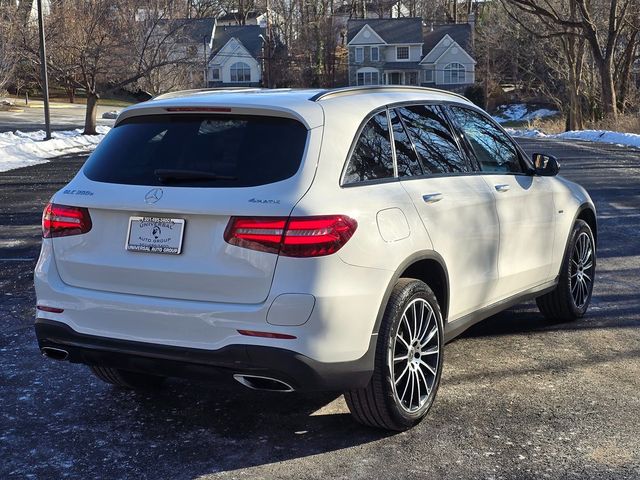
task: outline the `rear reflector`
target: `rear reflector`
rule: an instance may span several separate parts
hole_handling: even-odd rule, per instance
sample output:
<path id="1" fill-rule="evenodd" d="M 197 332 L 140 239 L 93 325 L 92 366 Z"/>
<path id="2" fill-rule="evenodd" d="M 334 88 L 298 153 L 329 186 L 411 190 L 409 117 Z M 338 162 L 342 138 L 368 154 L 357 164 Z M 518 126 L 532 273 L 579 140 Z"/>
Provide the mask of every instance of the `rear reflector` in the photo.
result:
<path id="1" fill-rule="evenodd" d="M 292 257 L 313 257 L 329 255 L 335 253 L 351 238 L 357 227 L 357 222 L 346 215 L 331 215 L 312 217 L 231 217 L 224 235 L 225 241 L 233 245 L 245 248 Z"/>
<path id="2" fill-rule="evenodd" d="M 257 337 L 269 338 L 278 339 L 296 339 L 297 337 L 292 335 L 277 333 L 246 330 L 237 330 L 241 335 Z"/>
<path id="3" fill-rule="evenodd" d="M 63 313 L 64 309 L 53 307 L 45 306 L 41 305 L 37 305 L 37 309 L 41 311 L 52 313 Z"/>
<path id="4" fill-rule="evenodd" d="M 83 234 L 89 232 L 92 226 L 91 219 L 87 208 L 61 205 L 50 203 L 44 209 L 42 220 L 42 230 L 43 238 L 51 238 L 60 237 Z"/>

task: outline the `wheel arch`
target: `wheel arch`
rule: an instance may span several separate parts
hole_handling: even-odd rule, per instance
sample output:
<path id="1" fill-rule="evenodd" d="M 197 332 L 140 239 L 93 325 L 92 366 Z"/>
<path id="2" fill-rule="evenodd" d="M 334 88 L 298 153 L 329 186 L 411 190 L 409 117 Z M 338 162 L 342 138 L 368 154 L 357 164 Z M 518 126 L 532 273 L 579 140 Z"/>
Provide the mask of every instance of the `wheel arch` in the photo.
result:
<path id="1" fill-rule="evenodd" d="M 575 214 L 566 237 L 563 256 L 561 261 L 563 263 L 569 253 L 570 239 L 572 230 L 578 219 L 579 220 L 583 220 L 588 224 L 592 231 L 594 238 L 595 247 L 597 252 L 598 239 L 597 232 L 597 218 L 594 205 L 588 202 L 585 202 L 578 207 Z M 558 275 L 562 264 L 561 262 L 558 271 Z"/>
<path id="2" fill-rule="evenodd" d="M 597 219 L 594 206 L 588 203 L 580 205 L 577 212 L 573 223 L 574 225 L 576 220 L 583 220 L 588 224 L 592 231 L 596 248 L 597 248 L 598 242 Z"/>
<path id="3" fill-rule="evenodd" d="M 448 314 L 449 302 L 449 280 L 448 271 L 443 258 L 436 251 L 420 251 L 413 254 L 406 259 L 398 266 L 387 287 L 379 309 L 374 328 L 373 333 L 377 334 L 391 293 L 395 285 L 400 278 L 413 278 L 425 282 L 433 291 L 438 301 L 445 325 Z"/>

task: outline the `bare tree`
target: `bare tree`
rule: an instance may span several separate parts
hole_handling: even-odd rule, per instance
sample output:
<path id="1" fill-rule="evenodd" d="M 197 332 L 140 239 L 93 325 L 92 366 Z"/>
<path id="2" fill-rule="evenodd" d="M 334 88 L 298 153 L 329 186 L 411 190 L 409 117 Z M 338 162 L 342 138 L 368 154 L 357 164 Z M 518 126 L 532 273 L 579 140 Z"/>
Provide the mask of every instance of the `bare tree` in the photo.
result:
<path id="1" fill-rule="evenodd" d="M 582 34 L 590 47 L 590 52 L 598 71 L 600 83 L 602 108 L 605 115 L 615 118 L 618 112 L 616 97 L 614 59 L 616 51 L 619 47 L 619 40 L 621 32 L 628 22 L 630 9 L 638 0 L 502 0 L 506 5 L 515 7 L 521 15 L 513 14 L 512 19 L 524 22 L 527 16 L 533 16 L 543 21 L 544 25 L 554 25 L 552 35 L 563 36 Z"/>
<path id="2" fill-rule="evenodd" d="M 18 56 L 15 47 L 15 40 L 17 36 L 17 8 L 14 6 L 0 6 L 0 92 L 3 91 L 8 83 L 12 78 L 18 62 Z"/>
<path id="3" fill-rule="evenodd" d="M 68 89 L 83 89 L 86 93 L 87 104 L 84 134 L 96 134 L 97 105 L 101 95 L 109 94 L 140 81 L 155 70 L 168 65 L 192 65 L 194 61 L 190 53 L 176 46 L 185 23 L 167 20 L 177 11 L 176 0 L 62 0 L 55 5 L 48 20 L 48 65 L 51 76 Z M 37 58 L 37 44 L 25 36 L 22 46 L 33 59 Z"/>

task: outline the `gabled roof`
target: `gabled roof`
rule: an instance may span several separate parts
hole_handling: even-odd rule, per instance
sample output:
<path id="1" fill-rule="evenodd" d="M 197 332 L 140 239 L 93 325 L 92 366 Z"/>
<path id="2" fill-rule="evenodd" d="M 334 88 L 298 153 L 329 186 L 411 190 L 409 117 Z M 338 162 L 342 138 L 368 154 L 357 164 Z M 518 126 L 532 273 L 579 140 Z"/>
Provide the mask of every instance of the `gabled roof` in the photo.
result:
<path id="1" fill-rule="evenodd" d="M 423 52 L 428 53 L 442 40 L 445 35 L 448 35 L 469 54 L 473 55 L 472 36 L 472 26 L 467 23 L 463 24 L 442 24 L 433 26 L 433 31 L 427 26 L 424 36 Z"/>
<path id="2" fill-rule="evenodd" d="M 178 32 L 178 42 L 183 43 L 194 43 L 202 45 L 203 42 L 210 43 L 215 22 L 215 18 L 202 18 L 198 19 L 180 18 L 179 19 L 163 20 L 158 21 L 158 25 L 166 25 L 170 28 Z"/>
<path id="3" fill-rule="evenodd" d="M 369 25 L 387 44 L 410 43 L 419 44 L 423 42 L 422 33 L 422 22 L 421 18 L 397 18 L 395 19 L 365 19 L 349 20 L 347 26 L 347 44 L 351 41 L 365 25 Z"/>
<path id="4" fill-rule="evenodd" d="M 231 38 L 236 38 L 256 60 L 261 56 L 262 42 L 260 35 L 265 35 L 264 29 L 257 25 L 233 26 L 216 25 L 211 57 L 212 59 L 219 51 L 219 50 L 227 44 Z"/>

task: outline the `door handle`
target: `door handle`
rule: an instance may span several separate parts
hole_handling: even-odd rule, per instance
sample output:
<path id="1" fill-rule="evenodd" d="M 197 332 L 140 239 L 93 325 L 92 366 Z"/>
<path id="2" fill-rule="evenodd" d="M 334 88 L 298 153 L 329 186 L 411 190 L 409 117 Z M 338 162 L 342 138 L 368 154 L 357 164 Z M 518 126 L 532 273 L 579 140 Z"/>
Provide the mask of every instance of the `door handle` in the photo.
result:
<path id="1" fill-rule="evenodd" d="M 495 190 L 502 193 L 505 192 L 506 192 L 510 189 L 510 185 L 508 184 L 499 184 L 494 186 Z"/>
<path id="2" fill-rule="evenodd" d="M 422 196 L 424 202 L 427 203 L 435 203 L 443 199 L 443 194 L 441 193 L 433 193 L 431 194 L 426 194 Z"/>

